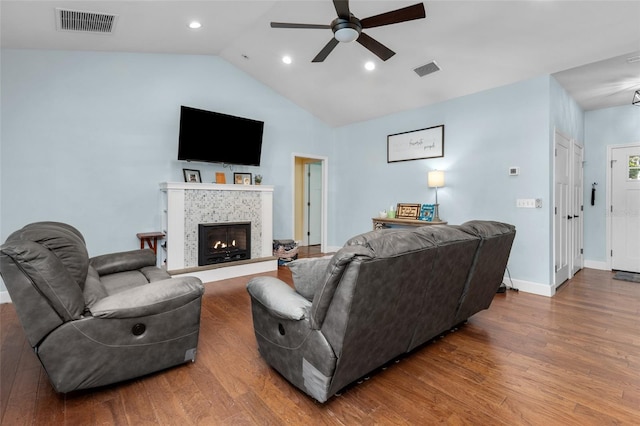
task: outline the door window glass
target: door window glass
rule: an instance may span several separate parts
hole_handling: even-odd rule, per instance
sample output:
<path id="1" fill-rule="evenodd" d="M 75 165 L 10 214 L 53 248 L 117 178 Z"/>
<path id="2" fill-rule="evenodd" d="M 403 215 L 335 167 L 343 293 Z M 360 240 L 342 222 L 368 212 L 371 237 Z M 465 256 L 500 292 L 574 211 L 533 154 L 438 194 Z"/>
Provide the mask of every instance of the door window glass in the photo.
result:
<path id="1" fill-rule="evenodd" d="M 629 180 L 640 180 L 640 155 L 630 155 L 628 163 L 628 176 Z"/>

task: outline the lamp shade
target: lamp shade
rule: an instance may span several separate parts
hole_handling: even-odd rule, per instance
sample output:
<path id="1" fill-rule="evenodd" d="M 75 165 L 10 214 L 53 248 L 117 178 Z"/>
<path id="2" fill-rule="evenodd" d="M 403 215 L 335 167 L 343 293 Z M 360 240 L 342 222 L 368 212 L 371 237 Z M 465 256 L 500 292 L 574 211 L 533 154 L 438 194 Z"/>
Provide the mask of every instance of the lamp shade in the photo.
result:
<path id="1" fill-rule="evenodd" d="M 428 186 L 431 187 L 442 187 L 446 184 L 445 183 L 444 171 L 439 170 L 436 170 L 428 172 Z"/>

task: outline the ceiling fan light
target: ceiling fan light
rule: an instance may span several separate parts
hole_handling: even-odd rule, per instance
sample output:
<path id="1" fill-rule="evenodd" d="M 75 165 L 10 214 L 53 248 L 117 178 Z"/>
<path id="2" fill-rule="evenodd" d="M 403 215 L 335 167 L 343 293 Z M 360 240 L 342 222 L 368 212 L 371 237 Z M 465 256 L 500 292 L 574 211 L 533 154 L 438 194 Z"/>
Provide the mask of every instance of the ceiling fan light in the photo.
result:
<path id="1" fill-rule="evenodd" d="M 347 43 L 355 41 L 359 36 L 359 32 L 353 28 L 347 27 L 336 30 L 334 34 L 335 39 L 341 42 Z"/>
<path id="2" fill-rule="evenodd" d="M 632 101 L 632 105 L 640 106 L 640 90 L 636 90 L 638 91 L 635 91 L 634 96 Z"/>

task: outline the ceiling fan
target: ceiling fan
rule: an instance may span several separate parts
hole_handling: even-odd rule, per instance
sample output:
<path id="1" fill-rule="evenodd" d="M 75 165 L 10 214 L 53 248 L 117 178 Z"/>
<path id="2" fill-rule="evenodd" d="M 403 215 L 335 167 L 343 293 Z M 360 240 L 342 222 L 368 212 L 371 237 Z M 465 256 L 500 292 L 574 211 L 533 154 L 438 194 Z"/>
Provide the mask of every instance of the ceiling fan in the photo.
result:
<path id="1" fill-rule="evenodd" d="M 373 16 L 360 20 L 350 12 L 348 0 L 333 0 L 338 17 L 332 21 L 330 25 L 271 22 L 271 28 L 318 29 L 332 29 L 334 36 L 317 55 L 311 62 L 322 62 L 340 42 L 351 42 L 356 41 L 376 55 L 385 62 L 396 53 L 366 34 L 361 30 L 418 19 L 425 18 L 426 14 L 423 2 L 414 5 Z"/>

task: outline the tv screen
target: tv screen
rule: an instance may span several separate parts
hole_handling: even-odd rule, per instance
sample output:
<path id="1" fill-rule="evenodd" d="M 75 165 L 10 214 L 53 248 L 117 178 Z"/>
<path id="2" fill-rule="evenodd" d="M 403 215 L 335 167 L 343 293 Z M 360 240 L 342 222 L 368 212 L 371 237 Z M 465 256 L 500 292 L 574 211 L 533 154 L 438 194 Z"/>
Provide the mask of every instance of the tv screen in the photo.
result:
<path id="1" fill-rule="evenodd" d="M 181 106 L 178 156 L 178 160 L 224 163 L 228 164 L 260 166 L 262 140 L 264 122 L 185 106 Z"/>

